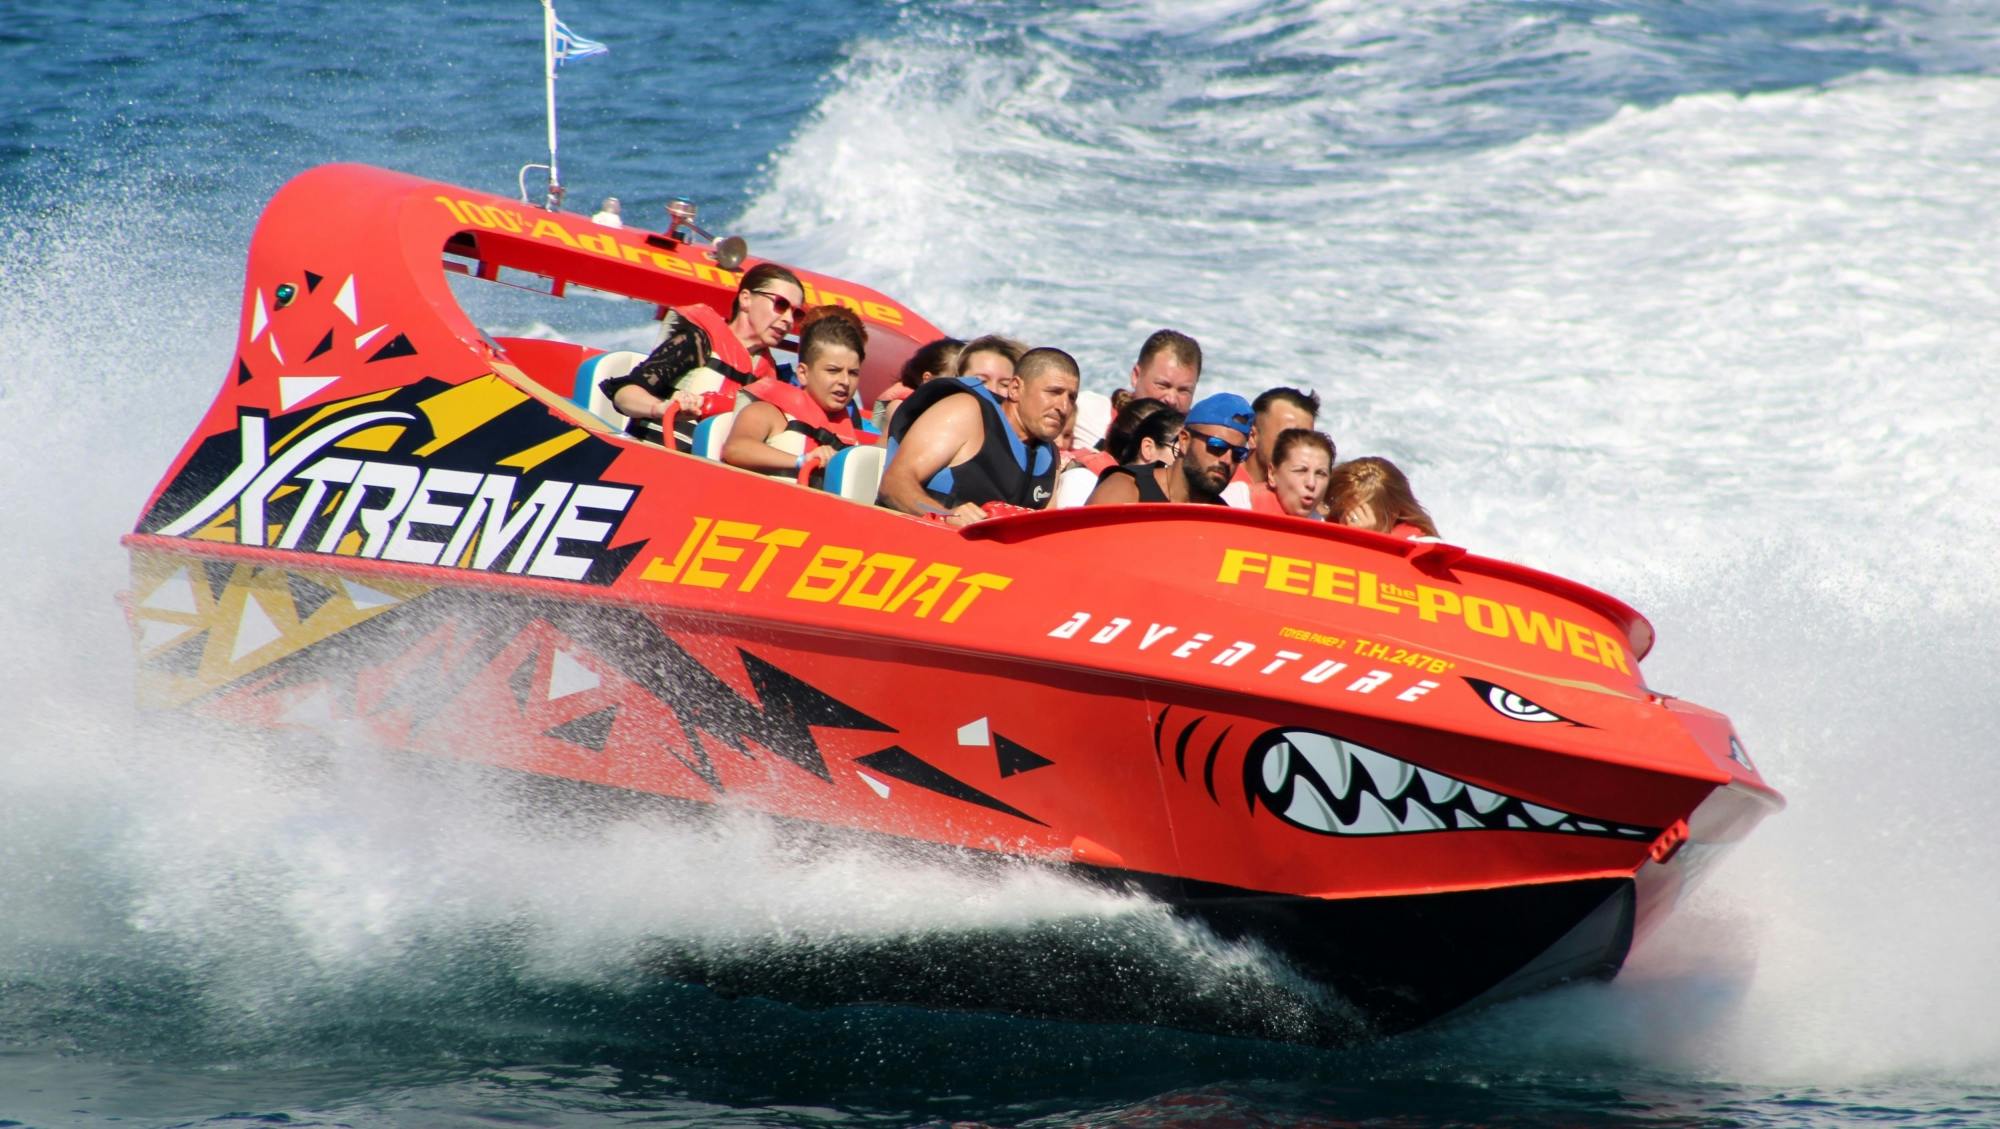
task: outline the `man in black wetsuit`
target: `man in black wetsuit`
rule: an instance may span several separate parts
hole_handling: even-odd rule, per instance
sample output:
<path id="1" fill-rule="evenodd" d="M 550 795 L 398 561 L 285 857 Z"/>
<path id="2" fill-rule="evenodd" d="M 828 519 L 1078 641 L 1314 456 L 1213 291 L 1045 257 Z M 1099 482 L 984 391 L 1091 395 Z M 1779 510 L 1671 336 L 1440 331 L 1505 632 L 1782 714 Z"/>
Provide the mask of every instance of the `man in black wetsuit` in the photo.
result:
<path id="1" fill-rule="evenodd" d="M 1022 387 L 1014 399 L 1001 399 L 982 385 L 953 382 L 957 389 L 925 406 L 910 422 L 882 476 L 879 503 L 910 514 L 943 513 L 954 527 L 987 517 L 983 506 L 995 502 L 1040 510 L 1051 501 L 1058 460 L 1054 448 L 1074 411 L 1080 379 L 1077 362 L 1062 350 L 1044 347 L 1023 353 L 1014 371 Z M 913 410 L 907 402 L 896 418 L 898 423 Z"/>

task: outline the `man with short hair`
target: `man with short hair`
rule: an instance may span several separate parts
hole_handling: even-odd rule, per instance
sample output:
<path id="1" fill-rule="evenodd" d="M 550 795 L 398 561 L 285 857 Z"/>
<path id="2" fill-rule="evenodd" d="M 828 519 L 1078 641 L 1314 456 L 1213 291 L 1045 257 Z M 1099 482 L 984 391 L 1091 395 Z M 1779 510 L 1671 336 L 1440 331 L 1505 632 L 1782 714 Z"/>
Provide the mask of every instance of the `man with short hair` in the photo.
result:
<path id="1" fill-rule="evenodd" d="M 1193 401 L 1203 362 L 1201 348 L 1192 337 L 1171 329 L 1161 329 L 1150 335 L 1143 344 L 1131 374 L 1132 397 L 1160 399 L 1179 411 L 1187 412 Z"/>
<path id="2" fill-rule="evenodd" d="M 622 227 L 622 208 L 619 200 L 615 196 L 605 198 L 599 211 L 591 217 L 592 222 L 605 226 L 616 227 Z"/>
<path id="3" fill-rule="evenodd" d="M 943 513 L 952 526 L 967 525 L 988 516 L 982 507 L 995 502 L 1040 510 L 1050 502 L 1059 461 L 1055 447 L 1074 410 L 1081 373 L 1074 359 L 1062 350 L 1043 347 L 1022 354 L 1013 372 L 1021 387 L 1014 399 L 1004 399 L 980 383 L 949 382 L 956 390 L 924 407 L 910 423 L 884 471 L 878 503 L 910 514 Z M 914 396 L 897 414 L 898 421 L 911 411 Z"/>
<path id="4" fill-rule="evenodd" d="M 1252 403 L 1253 423 L 1249 443 L 1251 454 L 1222 493 L 1223 500 L 1231 506 L 1272 513 L 1284 512 L 1267 484 L 1277 437 L 1287 429 L 1313 430 L 1321 401 L 1316 391 L 1277 386 L 1260 394 Z"/>
<path id="5" fill-rule="evenodd" d="M 1146 501 L 1184 503 L 1223 504 L 1220 493 L 1247 453 L 1246 445 L 1252 412 L 1249 403 L 1233 393 L 1218 393 L 1204 399 L 1189 413 L 1163 451 L 1165 467 L 1157 471 L 1137 465 L 1107 469 L 1085 504 L 1092 506 Z M 1177 420 L 1180 414 L 1169 409 L 1160 411 L 1139 425 L 1142 434 L 1160 419 Z M 1153 482 L 1142 482 L 1139 473 L 1147 474 Z"/>

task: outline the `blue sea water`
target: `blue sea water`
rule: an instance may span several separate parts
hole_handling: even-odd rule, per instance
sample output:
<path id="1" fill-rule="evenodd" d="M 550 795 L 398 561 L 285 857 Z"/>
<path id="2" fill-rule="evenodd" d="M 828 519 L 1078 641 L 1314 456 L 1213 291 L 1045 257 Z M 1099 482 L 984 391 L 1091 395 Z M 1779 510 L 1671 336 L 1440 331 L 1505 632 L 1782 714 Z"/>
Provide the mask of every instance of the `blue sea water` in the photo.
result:
<path id="1" fill-rule="evenodd" d="M 894 1008 L 809 1009 L 712 995 L 646 974 L 647 944 L 840 946 L 888 936 L 938 944 L 1044 922 L 1096 922 L 1128 958 L 1199 978 L 1239 975 L 1239 960 L 1144 904 L 1024 874 L 996 883 L 898 859 L 792 856 L 752 821 L 698 829 L 633 819 L 552 831 L 467 781 L 360 756 L 344 770 L 302 775 L 256 742 L 132 718 L 120 534 L 227 372 L 247 239 L 263 200 L 304 167 L 354 159 L 507 193 L 521 164 L 545 158 L 536 3 L 246 4 L 12 0 L 0 14 L 0 558 L 9 581 L 0 612 L 0 1125 L 1242 1125 L 2000 1125 L 2000 834 L 1993 825 L 2000 577 L 2000 11 L 1984 3 L 1281 0 L 771 4 L 570 0 L 564 19 L 613 51 L 562 70 L 563 166 L 574 208 L 617 194 L 636 223 L 679 194 L 761 250 L 894 292 L 952 332 L 1002 331 L 1071 348 L 1108 390 L 1147 331 L 1175 324 L 1203 340 L 1216 387 L 1311 383 L 1343 451 L 1396 457 L 1454 541 L 1591 581 L 1640 605 L 1661 633 L 1649 680 L 1729 712 L 1793 807 L 1758 830 L 1612 984 L 1582 985 L 1349 1052 Z M 477 312 L 488 326 L 614 344 L 644 335 L 621 305 L 577 300 L 564 309 L 500 302 Z"/>

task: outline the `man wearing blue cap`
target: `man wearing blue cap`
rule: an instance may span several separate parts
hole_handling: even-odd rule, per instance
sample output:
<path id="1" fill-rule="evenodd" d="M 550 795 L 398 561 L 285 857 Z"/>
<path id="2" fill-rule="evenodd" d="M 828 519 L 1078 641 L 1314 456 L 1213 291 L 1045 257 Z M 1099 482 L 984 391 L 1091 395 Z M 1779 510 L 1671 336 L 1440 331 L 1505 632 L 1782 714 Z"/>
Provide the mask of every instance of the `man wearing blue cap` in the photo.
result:
<path id="1" fill-rule="evenodd" d="M 1142 484 L 1134 466 L 1106 471 L 1086 505 L 1121 504 L 1146 500 L 1224 504 L 1220 494 L 1248 453 L 1247 444 L 1253 416 L 1250 404 L 1234 393 L 1217 393 L 1196 403 L 1182 424 L 1180 432 L 1163 451 L 1162 463 L 1179 462 L 1179 473 L 1170 469 L 1156 472 L 1165 476 L 1160 485 Z"/>
<path id="2" fill-rule="evenodd" d="M 1255 419 L 1251 405 L 1241 395 L 1223 392 L 1205 397 L 1194 405 L 1184 425 L 1186 452 L 1183 463 L 1193 501 L 1222 504 L 1221 494 L 1248 453 L 1247 442 Z"/>

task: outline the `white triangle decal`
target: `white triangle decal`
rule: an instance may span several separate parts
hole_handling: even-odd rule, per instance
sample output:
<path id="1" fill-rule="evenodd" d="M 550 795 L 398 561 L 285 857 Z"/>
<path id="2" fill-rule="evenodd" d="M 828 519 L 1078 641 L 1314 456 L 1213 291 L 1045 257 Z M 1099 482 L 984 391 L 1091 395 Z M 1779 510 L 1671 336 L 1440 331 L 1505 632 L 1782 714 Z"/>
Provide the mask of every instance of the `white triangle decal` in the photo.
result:
<path id="1" fill-rule="evenodd" d="M 393 605 L 401 602 L 400 598 L 387 594 L 350 580 L 343 579 L 342 583 L 352 604 L 358 609 L 362 610 Z"/>
<path id="2" fill-rule="evenodd" d="M 253 292 L 253 304 L 250 312 L 251 322 L 250 340 L 254 340 L 263 333 L 269 321 L 262 294 L 260 289 Z"/>
<path id="3" fill-rule="evenodd" d="M 550 678 L 548 698 L 552 700 L 596 688 L 602 683 L 599 675 L 582 664 L 566 652 L 558 650 L 554 654 Z"/>
<path id="4" fill-rule="evenodd" d="M 366 345 L 387 328 L 386 323 L 366 332 L 355 338 L 354 347 L 356 351 L 363 349 Z"/>
<path id="5" fill-rule="evenodd" d="M 279 378 L 281 410 L 289 410 L 298 404 L 312 397 L 339 380 L 340 376 L 319 377 L 288 376 Z"/>
<path id="6" fill-rule="evenodd" d="M 863 772 L 857 770 L 856 775 L 881 798 L 886 799 L 890 796 L 890 789 L 888 785 Z"/>
<path id="7" fill-rule="evenodd" d="M 273 356 L 281 365 L 285 363 L 276 335 L 273 332 L 267 339 L 269 350 Z"/>
<path id="8" fill-rule="evenodd" d="M 988 718 L 982 717 L 959 728 L 957 732 L 957 742 L 963 746 L 981 746 L 989 743 Z"/>
<path id="9" fill-rule="evenodd" d="M 327 385 L 340 380 L 340 376 L 278 376 L 278 409 L 287 412 L 305 400 L 310 400 L 325 390 Z"/>
<path id="10" fill-rule="evenodd" d="M 188 625 L 179 624 L 156 620 L 141 620 L 140 624 L 141 630 L 141 648 L 145 651 L 150 651 L 180 637 L 191 629 Z"/>
<path id="11" fill-rule="evenodd" d="M 238 622 L 236 639 L 230 657 L 232 663 L 240 660 L 247 655 L 280 638 L 281 632 L 254 598 L 246 598 L 243 610 Z"/>
<path id="12" fill-rule="evenodd" d="M 196 614 L 195 595 L 189 572 L 185 567 L 176 572 L 159 586 L 139 606 L 144 609 L 187 614 Z"/>
<path id="13" fill-rule="evenodd" d="M 333 301 L 334 306 L 343 313 L 350 322 L 358 325 L 358 320 L 353 276 L 350 275 L 342 284 Z"/>

